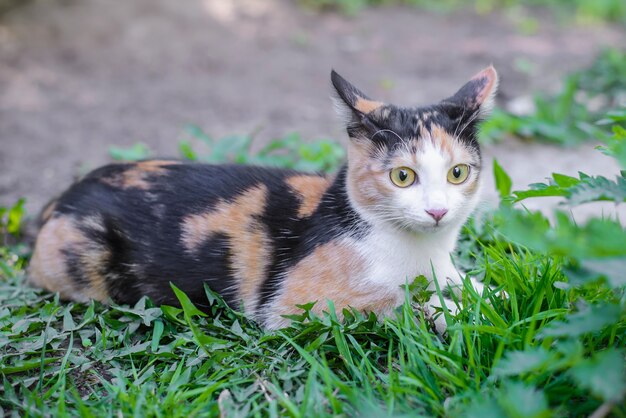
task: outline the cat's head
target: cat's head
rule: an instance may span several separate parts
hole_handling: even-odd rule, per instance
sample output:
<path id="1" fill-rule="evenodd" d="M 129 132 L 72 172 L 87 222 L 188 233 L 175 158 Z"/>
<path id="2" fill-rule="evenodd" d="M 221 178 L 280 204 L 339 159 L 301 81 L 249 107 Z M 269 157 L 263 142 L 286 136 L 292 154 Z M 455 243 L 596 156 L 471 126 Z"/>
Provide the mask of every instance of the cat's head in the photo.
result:
<path id="1" fill-rule="evenodd" d="M 336 104 L 339 112 L 346 124 L 349 137 L 347 188 L 350 199 L 357 210 L 372 222 L 382 222 L 415 232 L 434 232 L 461 225 L 474 209 L 479 199 L 481 163 L 481 155 L 476 136 L 479 122 L 490 112 L 498 83 L 497 73 L 493 67 L 489 67 L 476 75 L 453 95 L 434 105 L 424 107 L 404 108 L 372 100 L 335 72 L 331 72 L 331 79 L 337 93 Z"/>

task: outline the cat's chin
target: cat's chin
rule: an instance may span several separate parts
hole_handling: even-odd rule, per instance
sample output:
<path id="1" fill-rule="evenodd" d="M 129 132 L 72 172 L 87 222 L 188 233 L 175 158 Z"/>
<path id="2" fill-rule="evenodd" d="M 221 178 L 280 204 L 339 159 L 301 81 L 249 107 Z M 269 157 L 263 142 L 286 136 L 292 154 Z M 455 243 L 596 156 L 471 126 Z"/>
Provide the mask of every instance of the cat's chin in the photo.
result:
<path id="1" fill-rule="evenodd" d="M 413 232 L 420 234 L 434 234 L 442 232 L 447 230 L 448 228 L 446 224 L 430 224 L 424 225 L 423 224 L 413 228 Z"/>
<path id="2" fill-rule="evenodd" d="M 401 224 L 399 223 L 393 223 L 394 228 L 398 229 L 404 232 L 408 232 L 414 234 L 434 234 L 447 231 L 450 226 L 450 222 L 429 223 L 425 223 L 417 221 L 409 221 Z"/>

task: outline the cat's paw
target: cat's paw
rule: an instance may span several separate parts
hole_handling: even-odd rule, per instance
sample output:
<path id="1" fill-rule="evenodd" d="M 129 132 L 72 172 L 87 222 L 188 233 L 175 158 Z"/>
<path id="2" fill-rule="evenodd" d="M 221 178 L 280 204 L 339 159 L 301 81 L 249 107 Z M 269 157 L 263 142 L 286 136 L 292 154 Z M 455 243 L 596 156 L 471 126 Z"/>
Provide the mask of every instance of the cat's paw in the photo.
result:
<path id="1" fill-rule="evenodd" d="M 473 276 L 468 276 L 471 284 L 476 293 L 481 296 L 485 295 L 485 290 L 486 288 L 498 296 L 504 292 L 500 291 L 495 292 L 495 288 L 492 286 L 488 286 L 483 283 L 479 281 Z M 448 291 L 452 293 L 460 300 L 462 295 L 462 289 L 464 285 L 462 281 L 455 280 L 447 277 L 446 284 Z M 486 299 L 485 299 L 488 303 L 490 302 Z"/>
<path id="2" fill-rule="evenodd" d="M 424 313 L 427 320 L 435 329 L 439 335 L 443 335 L 447 330 L 448 322 L 447 324 L 446 315 L 443 306 L 444 304 L 450 315 L 454 316 L 458 314 L 459 308 L 455 302 L 445 297 L 441 298 L 435 293 L 424 308 Z M 443 305 L 441 304 L 443 299 Z"/>

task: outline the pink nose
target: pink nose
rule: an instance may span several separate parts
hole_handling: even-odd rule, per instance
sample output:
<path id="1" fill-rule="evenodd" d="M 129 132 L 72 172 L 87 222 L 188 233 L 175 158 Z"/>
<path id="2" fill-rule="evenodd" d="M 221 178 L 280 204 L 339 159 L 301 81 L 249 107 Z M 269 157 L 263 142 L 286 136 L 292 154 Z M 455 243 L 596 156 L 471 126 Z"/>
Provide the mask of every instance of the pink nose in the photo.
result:
<path id="1" fill-rule="evenodd" d="M 439 222 L 445 215 L 448 211 L 447 209 L 427 209 L 429 210 L 425 210 L 435 221 Z"/>

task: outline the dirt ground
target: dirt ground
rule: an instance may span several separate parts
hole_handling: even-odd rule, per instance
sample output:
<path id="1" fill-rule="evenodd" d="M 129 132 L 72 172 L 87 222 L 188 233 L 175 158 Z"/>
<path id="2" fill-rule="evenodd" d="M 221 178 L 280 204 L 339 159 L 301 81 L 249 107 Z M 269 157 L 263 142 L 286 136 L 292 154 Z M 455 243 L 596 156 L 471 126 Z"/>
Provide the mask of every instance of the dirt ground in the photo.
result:
<path id="1" fill-rule="evenodd" d="M 214 136 L 259 130 L 259 142 L 296 130 L 306 138 L 323 137 L 346 138 L 330 104 L 329 70 L 333 68 L 377 99 L 403 104 L 426 104 L 449 95 L 479 70 L 492 62 L 501 74 L 501 104 L 537 90 L 556 90 L 563 74 L 588 64 L 603 45 L 625 45 L 625 29 L 606 26 L 584 27 L 560 24 L 542 16 L 539 31 L 530 37 L 519 32 L 516 17 L 503 13 L 480 17 L 471 13 L 435 14 L 401 6 L 366 10 L 355 17 L 305 11 L 293 2 L 262 0 L 130 0 L 112 3 L 106 0 L 35 0 L 0 17 L 0 205 L 8 205 L 21 196 L 27 197 L 29 213 L 35 214 L 47 200 L 64 189 L 76 175 L 108 161 L 108 148 L 112 145 L 128 146 L 138 141 L 148 144 L 161 156 L 175 156 L 178 139 L 185 125 L 195 123 Z M 592 149 L 592 145 L 573 150 L 511 141 L 484 149 L 486 162 L 496 157 L 511 174 L 516 187 L 543 180 L 550 172 L 610 174 L 617 172 L 613 162 Z M 484 190 L 487 202 L 496 198 L 489 180 Z M 520 63 L 533 68 L 531 72 L 519 71 Z M 530 202 L 531 208 L 546 202 Z"/>

